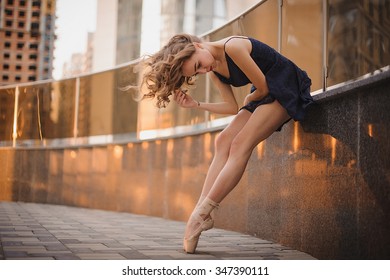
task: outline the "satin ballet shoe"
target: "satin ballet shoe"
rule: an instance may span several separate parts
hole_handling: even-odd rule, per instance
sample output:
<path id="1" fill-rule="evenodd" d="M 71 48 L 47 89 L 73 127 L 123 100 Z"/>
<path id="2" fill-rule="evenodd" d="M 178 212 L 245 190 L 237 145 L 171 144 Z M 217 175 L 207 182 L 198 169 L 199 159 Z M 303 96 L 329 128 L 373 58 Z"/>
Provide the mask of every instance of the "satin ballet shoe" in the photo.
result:
<path id="1" fill-rule="evenodd" d="M 204 225 L 204 230 L 202 231 L 206 231 L 212 228 L 213 228 L 214 224 L 214 219 L 212 213 L 211 213 L 205 218 L 208 218 L 204 220 L 210 220 L 210 222 L 209 222 Z M 197 204 L 196 203 L 195 209 L 199 207 L 205 198 L 206 197 L 202 196 Z M 217 208 L 219 207 L 219 204 L 214 202 L 211 200 L 210 200 L 212 204 L 213 204 L 217 205 L 214 207 Z"/>
<path id="2" fill-rule="evenodd" d="M 184 248 L 185 252 L 189 254 L 193 254 L 194 253 L 196 248 L 202 231 L 206 231 L 212 228 L 213 226 L 213 222 L 210 218 L 206 220 L 202 220 L 201 224 L 189 238 L 184 238 Z"/>
<path id="3" fill-rule="evenodd" d="M 219 204 L 213 201 L 206 197 L 201 204 L 197 207 L 196 207 L 191 216 L 187 224 L 187 226 L 195 223 L 197 225 L 195 229 L 191 232 L 187 238 L 185 236 L 183 244 L 185 252 L 190 254 L 194 253 L 196 248 L 202 231 L 208 230 L 212 228 L 214 224 L 214 220 L 211 218 L 210 214 L 215 207 L 218 207 Z M 208 217 L 205 219 L 202 217 Z"/>

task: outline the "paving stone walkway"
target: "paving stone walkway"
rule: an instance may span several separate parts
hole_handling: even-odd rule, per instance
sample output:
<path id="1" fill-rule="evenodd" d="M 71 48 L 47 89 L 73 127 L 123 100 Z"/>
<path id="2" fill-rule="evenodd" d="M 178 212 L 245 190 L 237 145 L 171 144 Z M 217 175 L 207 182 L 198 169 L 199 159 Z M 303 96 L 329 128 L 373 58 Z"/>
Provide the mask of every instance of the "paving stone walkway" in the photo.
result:
<path id="1" fill-rule="evenodd" d="M 251 236 L 235 232 L 218 229 L 213 229 L 203 233 L 198 245 L 196 254 L 186 254 L 182 248 L 182 235 L 184 231 L 185 223 L 158 218 L 132 214 L 64 206 L 30 203 L 0 202 L 0 259 L 56 259 L 60 260 L 79 259 L 95 260 L 140 259 L 154 259 L 158 260 L 177 259 L 203 259 L 261 259 L 303 260 L 314 259 L 312 256 L 274 243 Z"/>

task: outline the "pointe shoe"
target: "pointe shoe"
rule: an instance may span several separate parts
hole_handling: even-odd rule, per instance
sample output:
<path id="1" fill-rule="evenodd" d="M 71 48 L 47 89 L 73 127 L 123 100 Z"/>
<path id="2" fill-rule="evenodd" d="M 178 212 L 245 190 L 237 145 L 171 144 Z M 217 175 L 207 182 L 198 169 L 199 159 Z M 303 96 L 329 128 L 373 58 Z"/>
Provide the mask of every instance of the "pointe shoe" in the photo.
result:
<path id="1" fill-rule="evenodd" d="M 214 222 L 213 215 L 210 213 L 205 221 L 208 220 L 206 224 L 204 226 L 204 230 L 202 231 L 206 231 L 214 227 Z M 205 198 L 203 195 L 198 202 L 195 207 L 195 209 L 199 207 Z M 214 207 L 218 208 L 219 204 L 214 202 L 210 200 L 212 204 L 213 204 L 217 205 Z"/>
<path id="2" fill-rule="evenodd" d="M 210 215 L 211 211 L 216 207 L 218 207 L 219 204 L 213 201 L 206 197 L 201 204 L 195 208 L 187 224 L 187 226 L 193 223 L 196 223 L 196 229 L 190 233 L 189 237 L 185 238 L 183 243 L 185 252 L 190 254 L 194 253 L 198 243 L 198 241 L 202 231 L 208 230 L 212 228 L 214 224 L 214 222 Z M 202 217 L 208 217 L 205 219 Z"/>

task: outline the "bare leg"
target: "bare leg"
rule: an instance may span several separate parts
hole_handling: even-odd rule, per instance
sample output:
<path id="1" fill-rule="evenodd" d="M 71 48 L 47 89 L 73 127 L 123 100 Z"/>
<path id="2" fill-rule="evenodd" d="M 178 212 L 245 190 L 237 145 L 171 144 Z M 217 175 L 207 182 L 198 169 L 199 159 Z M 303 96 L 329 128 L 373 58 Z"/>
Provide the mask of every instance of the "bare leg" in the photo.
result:
<path id="1" fill-rule="evenodd" d="M 245 110 L 241 110 L 233 120 L 218 136 L 215 142 L 215 154 L 212 162 L 209 168 L 203 187 L 201 195 L 194 210 L 191 215 L 186 227 L 184 242 L 184 250 L 188 253 L 193 253 L 196 247 L 197 241 L 200 235 L 199 230 L 206 230 L 212 228 L 214 223 L 213 219 L 210 217 L 212 209 L 207 202 L 207 196 L 217 177 L 225 165 L 228 159 L 231 144 L 233 140 L 244 126 L 251 116 L 251 113 Z M 203 211 L 206 209 L 211 209 L 210 211 Z M 218 205 L 215 202 L 214 205 Z"/>
<path id="2" fill-rule="evenodd" d="M 217 177 L 228 160 L 231 144 L 233 140 L 241 130 L 252 115 L 249 111 L 245 110 L 241 110 L 233 120 L 218 136 L 215 142 L 215 154 L 212 162 L 209 168 L 203 187 L 201 195 L 199 199 L 198 204 L 207 196 Z"/>
<path id="3" fill-rule="evenodd" d="M 254 148 L 262 141 L 269 137 L 280 125 L 290 118 L 284 108 L 280 105 L 278 101 L 274 101 L 273 103 L 264 105 L 258 107 L 244 126 L 231 143 L 231 145 L 228 159 L 222 170 L 221 170 L 207 196 L 210 199 L 218 203 L 222 201 L 238 183 L 244 172 L 248 161 Z"/>
<path id="4" fill-rule="evenodd" d="M 221 133 L 222 137 L 217 142 L 216 155 L 211 166 L 206 179 L 199 202 L 191 217 L 187 223 L 184 241 L 184 247 L 187 252 L 194 252 L 201 231 L 206 230 L 211 228 L 213 223 L 209 216 L 214 207 L 209 207 L 211 201 L 214 206 L 222 201 L 237 184 L 241 178 L 253 149 L 259 143 L 270 136 L 280 125 L 290 118 L 284 108 L 276 101 L 270 104 L 263 105 L 256 109 L 253 114 L 243 110 L 235 119 L 235 122 L 230 125 Z M 204 211 L 200 210 L 208 207 L 209 211 Z M 195 231 L 197 238 L 192 238 Z M 219 141 L 224 143 L 218 143 Z"/>

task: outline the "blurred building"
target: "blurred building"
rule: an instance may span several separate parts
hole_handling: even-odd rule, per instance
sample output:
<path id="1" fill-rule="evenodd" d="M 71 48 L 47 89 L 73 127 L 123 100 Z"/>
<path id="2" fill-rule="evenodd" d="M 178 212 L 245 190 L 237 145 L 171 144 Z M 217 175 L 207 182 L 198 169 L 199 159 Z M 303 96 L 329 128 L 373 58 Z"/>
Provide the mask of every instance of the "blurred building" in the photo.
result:
<path id="1" fill-rule="evenodd" d="M 87 42 L 86 49 L 84 53 L 73 53 L 69 61 L 64 63 L 62 73 L 62 78 L 68 78 L 84 74 L 88 74 L 92 72 L 93 55 L 94 37 L 94 33 L 89 32 L 87 38 Z"/>
<path id="2" fill-rule="evenodd" d="M 139 57 L 140 53 L 141 28 L 142 6 L 143 0 L 97 0 L 97 22 L 94 43 L 93 60 L 92 67 L 93 71 L 98 71 L 105 70 Z"/>
<path id="3" fill-rule="evenodd" d="M 92 70 L 93 57 L 94 41 L 94 34 L 93 32 L 89 32 L 87 38 L 87 43 L 86 50 L 84 54 L 83 61 L 83 73 L 90 73 Z"/>
<path id="4" fill-rule="evenodd" d="M 1 71 L 0 80 L 0 85 L 25 82 L 48 79 L 52 78 L 53 62 L 53 56 L 55 36 L 55 18 L 56 0 L 0 0 L 0 67 Z"/>
<path id="5" fill-rule="evenodd" d="M 84 54 L 82 53 L 73 53 L 69 62 L 64 63 L 63 68 L 63 78 L 66 78 L 83 74 L 83 60 Z"/>
<path id="6" fill-rule="evenodd" d="M 161 0 L 161 26 L 160 30 L 161 36 L 161 44 L 166 43 L 172 35 L 183 32 L 196 35 L 200 35 L 206 32 L 222 25 L 227 21 L 227 0 L 188 0 L 184 1 L 180 0 Z"/>
<path id="7" fill-rule="evenodd" d="M 93 71 L 99 71 L 111 68 L 117 65 L 125 63 L 138 58 L 144 54 L 156 51 L 174 34 L 183 32 L 200 35 L 223 24 L 229 19 L 228 10 L 231 5 L 229 2 L 238 2 L 231 0 L 134 0 L 130 1 L 126 0 L 98 0 L 97 11 L 97 23 L 95 35 L 95 44 L 93 64 Z M 242 2 L 240 12 L 259 1 L 250 0 Z M 236 4 L 231 7 L 237 11 L 238 4 Z"/>

